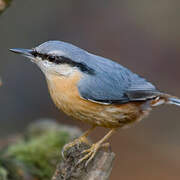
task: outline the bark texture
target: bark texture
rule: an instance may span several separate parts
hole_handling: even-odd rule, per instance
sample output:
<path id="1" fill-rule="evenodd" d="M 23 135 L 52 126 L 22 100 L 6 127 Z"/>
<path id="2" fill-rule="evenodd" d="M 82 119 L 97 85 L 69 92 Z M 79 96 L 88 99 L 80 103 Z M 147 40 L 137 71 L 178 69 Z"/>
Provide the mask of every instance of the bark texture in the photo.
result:
<path id="1" fill-rule="evenodd" d="M 75 146 L 68 150 L 65 156 L 64 161 L 63 159 L 59 165 L 58 165 L 53 177 L 52 180 L 108 180 L 112 169 L 112 166 L 115 155 L 113 152 L 103 150 L 103 149 L 98 152 L 94 158 L 88 165 L 86 168 L 85 163 L 85 162 L 80 163 L 82 164 L 77 165 L 78 160 L 83 157 L 84 153 L 83 155 L 81 152 L 90 147 L 86 144 L 81 144 Z"/>

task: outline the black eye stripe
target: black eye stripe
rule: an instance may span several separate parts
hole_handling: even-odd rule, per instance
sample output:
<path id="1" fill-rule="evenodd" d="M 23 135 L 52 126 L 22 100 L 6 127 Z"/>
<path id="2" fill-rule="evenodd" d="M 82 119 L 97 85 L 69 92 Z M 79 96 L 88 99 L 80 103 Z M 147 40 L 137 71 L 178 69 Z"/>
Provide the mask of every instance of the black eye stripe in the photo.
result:
<path id="1" fill-rule="evenodd" d="M 39 56 L 38 55 L 38 53 L 37 52 L 33 50 L 33 52 L 31 54 L 35 57 Z"/>
<path id="2" fill-rule="evenodd" d="M 76 62 L 72 60 L 69 58 L 62 56 L 57 56 L 45 54 L 42 54 L 36 51 L 35 51 L 31 54 L 35 56 L 35 57 L 39 57 L 43 60 L 48 60 L 50 62 L 57 64 L 68 64 L 73 67 L 77 67 L 82 71 L 89 74 L 94 74 L 94 70 L 90 68 L 86 65 L 83 63 Z"/>
<path id="3" fill-rule="evenodd" d="M 39 57 L 43 59 L 41 60 L 44 60 L 48 58 L 48 55 L 39 53 L 37 51 L 33 51 L 32 54 L 33 55 L 35 56 L 33 57 Z"/>

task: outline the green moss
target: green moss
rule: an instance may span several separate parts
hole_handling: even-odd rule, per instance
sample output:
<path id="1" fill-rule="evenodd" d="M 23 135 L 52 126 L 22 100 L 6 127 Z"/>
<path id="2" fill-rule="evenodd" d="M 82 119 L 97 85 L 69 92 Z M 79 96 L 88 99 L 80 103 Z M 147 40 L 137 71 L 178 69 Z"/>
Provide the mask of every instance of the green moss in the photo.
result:
<path id="1" fill-rule="evenodd" d="M 66 143 L 79 136 L 82 132 L 78 128 L 61 125 L 52 120 L 47 119 L 43 119 L 35 122 L 29 125 L 24 134 L 17 136 L 13 137 L 14 141 L 7 146 L 0 149 L 0 180 L 5 180 L 9 179 L 18 180 L 27 179 L 46 180 L 50 180 L 56 168 L 57 163 L 61 160 L 61 153 L 62 148 Z"/>
<path id="2" fill-rule="evenodd" d="M 69 141 L 70 137 L 67 132 L 60 130 L 55 130 L 51 129 L 51 130 L 35 138 L 31 137 L 26 140 L 22 140 L 16 144 L 13 145 L 9 147 L 6 154 L 7 156 L 16 160 L 24 164 L 28 169 L 28 171 L 34 176 L 39 178 L 37 179 L 44 179 L 42 180 L 50 179 L 55 169 L 57 162 L 60 158 L 60 154 L 61 150 L 65 143 Z"/>

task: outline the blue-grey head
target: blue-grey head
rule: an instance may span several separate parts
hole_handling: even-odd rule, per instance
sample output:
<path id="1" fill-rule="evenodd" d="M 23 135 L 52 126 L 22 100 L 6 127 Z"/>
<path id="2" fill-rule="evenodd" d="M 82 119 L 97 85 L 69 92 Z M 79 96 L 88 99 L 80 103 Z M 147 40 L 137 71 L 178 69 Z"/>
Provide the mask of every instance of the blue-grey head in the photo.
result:
<path id="1" fill-rule="evenodd" d="M 48 41 L 34 48 L 30 49 L 24 49 L 18 48 L 14 49 L 10 49 L 11 51 L 22 55 L 30 59 L 31 59 L 32 62 L 36 63 L 45 74 L 46 75 L 50 74 L 69 75 L 74 71 L 78 71 L 86 73 L 93 73 L 93 69 L 90 68 L 84 60 L 88 59 L 88 52 L 75 46 L 71 44 L 59 41 Z"/>

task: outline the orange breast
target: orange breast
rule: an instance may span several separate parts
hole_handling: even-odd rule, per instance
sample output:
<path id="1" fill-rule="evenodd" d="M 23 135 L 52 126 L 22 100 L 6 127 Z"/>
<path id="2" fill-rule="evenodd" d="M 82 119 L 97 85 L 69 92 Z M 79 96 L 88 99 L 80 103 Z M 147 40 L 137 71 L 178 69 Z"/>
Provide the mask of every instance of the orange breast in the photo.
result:
<path id="1" fill-rule="evenodd" d="M 144 113 L 141 108 L 141 103 L 129 103 L 121 105 L 105 105 L 92 102 L 81 98 L 78 91 L 77 87 L 77 83 L 78 83 L 81 77 L 81 73 L 80 72 L 76 72 L 71 76 L 65 77 L 67 76 L 52 75 L 47 79 L 49 90 L 52 98 L 57 107 L 63 111 L 70 116 L 82 121 L 85 122 L 99 126 L 102 126 L 110 128 L 115 127 L 120 127 L 126 125 L 135 121 L 139 119 L 144 116 Z"/>

